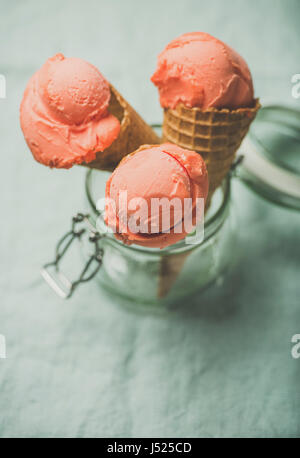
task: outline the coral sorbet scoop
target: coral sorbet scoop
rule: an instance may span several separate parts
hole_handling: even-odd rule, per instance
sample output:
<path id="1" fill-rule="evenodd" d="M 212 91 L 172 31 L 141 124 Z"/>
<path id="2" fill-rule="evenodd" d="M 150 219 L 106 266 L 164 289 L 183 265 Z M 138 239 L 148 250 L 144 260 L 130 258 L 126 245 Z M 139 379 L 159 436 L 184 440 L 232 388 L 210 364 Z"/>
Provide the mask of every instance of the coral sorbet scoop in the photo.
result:
<path id="1" fill-rule="evenodd" d="M 111 95 L 109 85 L 97 68 L 81 59 L 77 58 L 65 58 L 62 54 L 58 54 L 48 60 L 31 78 L 25 91 L 20 110 L 21 127 L 30 150 L 37 161 L 47 166 L 61 168 L 69 168 L 73 165 L 94 160 L 98 151 L 102 151 L 111 145 L 118 135 L 120 130 L 120 123 L 116 117 L 108 113 L 108 108 Z"/>
<path id="2" fill-rule="evenodd" d="M 157 68 L 151 79 L 158 88 L 160 93 L 160 101 L 163 108 L 175 108 L 180 102 L 189 107 L 198 107 L 204 110 L 211 107 L 232 109 L 251 106 L 253 102 L 253 86 L 251 74 L 246 62 L 235 50 L 216 38 L 206 33 L 201 32 L 185 33 L 170 42 L 159 55 Z"/>
<path id="3" fill-rule="evenodd" d="M 145 145 L 124 158 L 108 180 L 106 187 L 106 203 L 105 220 L 108 225 L 115 230 L 115 237 L 127 244 L 135 243 L 142 246 L 163 248 L 173 244 L 186 237 L 185 226 L 181 224 L 181 229 L 178 233 L 178 226 L 187 215 L 184 211 L 185 200 L 188 198 L 190 219 L 195 226 L 199 221 L 199 215 L 196 210 L 196 206 L 201 198 L 205 201 L 208 191 L 208 178 L 205 164 L 201 156 L 193 151 L 185 150 L 173 144 L 166 143 L 159 145 Z M 168 219 L 164 220 L 164 211 L 161 206 L 159 211 L 154 211 L 152 205 L 153 199 L 167 199 L 170 203 L 174 198 L 180 203 L 179 207 L 163 207 L 168 210 Z M 138 222 L 138 230 L 132 232 L 129 222 L 131 218 Z M 126 206 L 121 205 L 123 192 L 126 191 Z M 142 206 L 146 204 L 146 209 Z"/>

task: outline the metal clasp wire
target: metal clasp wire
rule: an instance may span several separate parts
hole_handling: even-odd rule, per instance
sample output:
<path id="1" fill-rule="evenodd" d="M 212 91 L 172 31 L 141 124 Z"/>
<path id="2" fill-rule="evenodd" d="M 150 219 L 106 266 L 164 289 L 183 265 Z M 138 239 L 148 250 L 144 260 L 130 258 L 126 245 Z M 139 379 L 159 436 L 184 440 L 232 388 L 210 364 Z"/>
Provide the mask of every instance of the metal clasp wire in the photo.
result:
<path id="1" fill-rule="evenodd" d="M 56 293 L 60 297 L 64 299 L 71 297 L 78 284 L 90 281 L 97 273 L 101 267 L 103 256 L 103 250 L 99 245 L 99 240 L 103 237 L 99 232 L 95 231 L 89 220 L 89 215 L 87 214 L 78 213 L 77 215 L 72 218 L 72 223 L 71 230 L 66 233 L 59 241 L 56 247 L 56 253 L 54 261 L 45 264 L 41 271 L 41 275 L 47 283 Z M 74 281 L 70 281 L 59 269 L 60 262 L 68 250 L 75 239 L 81 240 L 82 236 L 88 230 L 84 228 L 77 230 L 78 223 L 84 223 L 89 226 L 90 229 L 89 242 L 94 245 L 94 251 L 86 263 L 78 279 Z M 97 264 L 90 274 L 87 274 L 93 261 Z M 52 267 L 56 268 L 55 269 L 57 279 L 51 274 L 49 270 Z"/>
<path id="2" fill-rule="evenodd" d="M 236 177 L 237 175 L 238 168 L 240 165 L 244 160 L 244 155 L 238 155 L 235 160 L 232 164 L 230 168 L 230 177 Z"/>

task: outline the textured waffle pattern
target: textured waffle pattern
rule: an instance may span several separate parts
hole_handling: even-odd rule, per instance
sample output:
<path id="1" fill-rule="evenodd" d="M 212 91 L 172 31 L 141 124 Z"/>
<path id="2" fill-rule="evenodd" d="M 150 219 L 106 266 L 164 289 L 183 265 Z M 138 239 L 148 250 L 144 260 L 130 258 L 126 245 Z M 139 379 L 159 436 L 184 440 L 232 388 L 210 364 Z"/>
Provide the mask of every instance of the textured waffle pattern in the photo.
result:
<path id="1" fill-rule="evenodd" d="M 112 85 L 110 85 L 111 93 L 111 97 L 108 111 L 118 118 L 121 124 L 121 128 L 118 138 L 107 149 L 102 152 L 98 152 L 95 160 L 87 164 L 83 164 L 90 168 L 113 171 L 123 157 L 134 151 L 143 144 L 159 144 L 161 140 L 152 129 L 131 106 Z"/>
<path id="2" fill-rule="evenodd" d="M 174 109 L 166 109 L 164 113 L 163 132 L 163 137 L 164 141 L 172 142 L 184 148 L 196 151 L 201 154 L 206 163 L 210 182 L 209 201 L 216 188 L 218 188 L 229 171 L 230 167 L 234 160 L 236 152 L 247 132 L 251 123 L 255 117 L 260 105 L 257 99 L 253 108 L 243 108 L 235 110 L 224 109 L 220 110 L 212 108 L 204 111 L 199 108 L 188 108 L 181 104 Z"/>

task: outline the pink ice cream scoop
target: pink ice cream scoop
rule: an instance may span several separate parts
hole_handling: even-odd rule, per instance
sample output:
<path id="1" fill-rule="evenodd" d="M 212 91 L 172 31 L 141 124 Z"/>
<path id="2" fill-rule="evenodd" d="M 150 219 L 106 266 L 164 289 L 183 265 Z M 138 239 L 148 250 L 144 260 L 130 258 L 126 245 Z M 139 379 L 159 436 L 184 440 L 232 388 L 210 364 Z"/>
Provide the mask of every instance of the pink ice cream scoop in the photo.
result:
<path id="1" fill-rule="evenodd" d="M 137 244 L 142 246 L 163 248 L 173 244 L 186 237 L 188 233 L 182 219 L 189 218 L 194 227 L 204 215 L 199 214 L 196 207 L 199 203 L 199 199 L 203 199 L 203 209 L 208 192 L 208 177 L 205 164 L 201 156 L 193 151 L 185 150 L 173 144 L 166 143 L 159 145 L 145 145 L 123 159 L 109 179 L 106 186 L 106 201 L 105 222 L 114 230 L 116 238 L 127 244 Z M 129 224 L 133 221 L 138 223 L 134 231 Z M 176 204 L 163 206 L 167 202 Z M 162 205 L 157 207 L 159 201 Z"/>
<path id="2" fill-rule="evenodd" d="M 96 67 L 79 58 L 65 58 L 62 54 L 58 54 L 48 60 L 31 78 L 26 88 L 21 105 L 20 112 L 21 127 L 30 150 L 37 161 L 47 166 L 61 168 L 69 168 L 74 165 L 94 160 L 98 151 L 102 151 L 111 145 L 118 135 L 120 130 L 120 124 L 116 117 L 108 113 L 108 109 L 110 98 L 110 88 L 108 83 Z"/>
<path id="3" fill-rule="evenodd" d="M 182 103 L 188 107 L 198 107 L 204 109 L 211 107 L 232 109 L 252 106 L 254 97 L 252 79 L 250 71 L 244 59 L 230 47 L 221 41 L 206 33 L 196 32 L 184 34 L 170 42 L 158 57 L 158 63 L 157 68 L 151 79 L 154 84 L 159 88 L 161 107 L 174 109 L 178 103 Z"/>

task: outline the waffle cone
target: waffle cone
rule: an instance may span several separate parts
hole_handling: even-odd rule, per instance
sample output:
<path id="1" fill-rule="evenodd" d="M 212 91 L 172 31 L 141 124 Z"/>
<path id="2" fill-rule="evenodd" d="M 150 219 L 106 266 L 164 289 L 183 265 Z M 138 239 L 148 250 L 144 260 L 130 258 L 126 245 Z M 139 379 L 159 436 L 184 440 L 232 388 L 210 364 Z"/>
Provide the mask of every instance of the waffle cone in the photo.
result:
<path id="1" fill-rule="evenodd" d="M 209 179 L 209 194 L 207 200 L 208 205 L 214 192 L 221 184 L 223 180 L 228 173 L 233 162 L 237 151 L 260 107 L 259 99 L 256 99 L 253 108 L 242 108 L 234 110 L 210 108 L 206 110 L 202 110 L 196 107 L 192 108 L 185 107 L 183 104 L 179 104 L 175 109 L 165 109 L 164 113 L 163 130 L 163 140 L 170 142 L 187 149 L 193 150 L 201 154 L 206 163 Z"/>
<path id="2" fill-rule="evenodd" d="M 184 252 L 163 257 L 160 262 L 160 267 L 158 281 L 158 287 L 157 294 L 158 298 L 162 298 L 166 296 L 170 290 L 177 279 L 184 265 L 186 258 L 189 256 L 190 252 Z"/>
<path id="3" fill-rule="evenodd" d="M 206 163 L 209 179 L 209 191 L 206 203 L 207 210 L 214 192 L 222 183 L 225 177 L 229 172 L 237 151 L 260 107 L 258 98 L 252 108 L 242 108 L 234 110 L 212 108 L 205 110 L 198 108 L 188 108 L 181 104 L 174 109 L 165 109 L 163 125 L 163 141 L 174 143 L 183 148 L 189 149 L 200 153 Z M 161 262 L 158 290 L 158 297 L 164 297 L 171 289 L 182 269 L 187 257 L 191 253 L 187 252 L 164 258 Z"/>
<path id="4" fill-rule="evenodd" d="M 102 152 L 98 152 L 94 161 L 84 165 L 90 168 L 111 171 L 115 168 L 123 157 L 134 151 L 143 144 L 159 144 L 161 141 L 154 131 L 140 116 L 131 106 L 112 85 L 110 85 L 111 93 L 111 97 L 109 107 L 109 112 L 115 116 L 120 121 L 121 125 L 120 133 L 115 141 L 106 149 Z"/>

